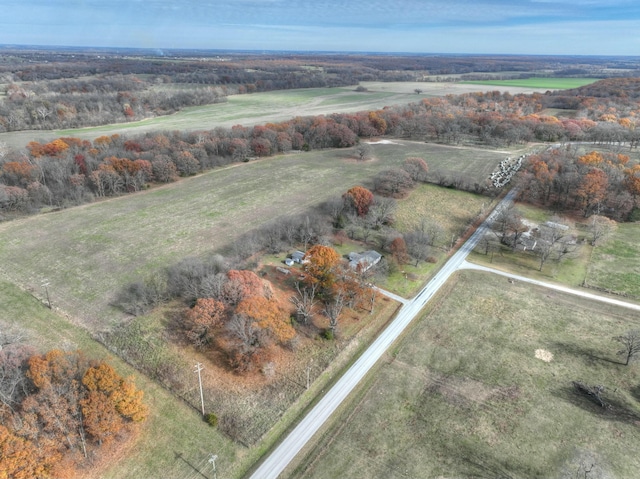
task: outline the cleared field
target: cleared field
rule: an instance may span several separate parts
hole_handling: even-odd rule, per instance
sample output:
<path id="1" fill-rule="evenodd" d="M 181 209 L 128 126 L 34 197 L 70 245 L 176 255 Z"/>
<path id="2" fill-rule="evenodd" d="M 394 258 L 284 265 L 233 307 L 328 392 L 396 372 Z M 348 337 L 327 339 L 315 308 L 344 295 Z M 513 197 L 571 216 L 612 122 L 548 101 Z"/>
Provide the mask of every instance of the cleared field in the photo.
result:
<path id="1" fill-rule="evenodd" d="M 199 255 L 230 246 L 238 235 L 280 216 L 302 212 L 334 195 L 339 195 L 354 185 L 367 184 L 378 171 L 401 164 L 407 156 L 419 154 L 431 164 L 466 169 L 484 177 L 504 156 L 502 152 L 444 147 L 400 141 L 395 145 L 373 145 L 375 160 L 356 162 L 353 150 L 330 150 L 277 157 L 216 170 L 172 184 L 147 191 L 66 210 L 0 224 L 0 268 L 16 283 L 43 295 L 42 282 L 47 279 L 52 303 L 92 330 L 102 329 L 122 315 L 109 304 L 122 286 L 187 256 Z"/>
<path id="2" fill-rule="evenodd" d="M 22 148 L 31 141 L 48 141 L 63 136 L 71 136 L 91 140 L 102 135 L 121 134 L 137 134 L 151 131 L 196 130 L 207 130 L 219 127 L 229 127 L 239 124 L 246 126 L 284 121 L 297 116 L 306 116 L 374 110 L 389 106 L 416 102 L 425 96 L 440 96 L 486 90 L 475 86 L 455 83 L 415 82 L 363 82 L 362 85 L 368 88 L 369 92 L 355 93 L 355 87 L 339 88 L 321 88 L 288 90 L 230 96 L 226 103 L 186 108 L 172 115 L 153 118 L 134 122 L 75 129 L 48 131 L 35 130 L 0 133 L 0 140 L 15 148 Z M 505 86 L 503 90 L 515 93 L 530 93 L 536 89 Z M 423 89 L 422 95 L 415 95 L 414 88 Z"/>
<path id="3" fill-rule="evenodd" d="M 510 87 L 530 88 L 550 90 L 560 90 L 571 89 L 590 84 L 600 80 L 593 78 L 529 78 L 527 79 L 497 80 L 489 80 L 467 81 L 461 83 L 469 84 L 493 86 Z"/>
<path id="4" fill-rule="evenodd" d="M 425 96 L 430 97 L 442 96 L 452 94 L 461 94 L 482 91 L 494 91 L 509 92 L 513 94 L 540 92 L 544 92 L 548 88 L 524 85 L 502 83 L 496 84 L 496 88 L 482 88 L 483 85 L 494 85 L 487 83 L 487 84 L 471 82 L 449 82 L 429 81 L 427 82 L 361 82 L 360 84 L 365 87 L 371 92 L 382 92 L 413 93 L 414 102 L 415 100 Z M 415 92 L 419 88 L 421 92 L 418 96 Z"/>
<path id="5" fill-rule="evenodd" d="M 588 269 L 587 283 L 592 286 L 604 289 L 640 300 L 640 243 L 638 239 L 640 235 L 640 223 L 619 224 L 616 234 L 606 243 L 595 248 Z"/>
<path id="6" fill-rule="evenodd" d="M 91 339 L 88 333 L 72 325 L 60 315 L 46 308 L 44 304 L 7 281 L 0 279 L 0 322 L 7 324 L 16 323 L 28 330 L 27 342 L 37 347 L 43 352 L 54 348 L 72 350 L 80 348 L 91 358 L 106 359 L 124 376 L 134 375 L 136 386 L 145 392 L 145 401 L 150 407 L 150 416 L 139 431 L 139 436 L 127 451 L 117 451 L 118 456 L 102 458 L 100 477 L 111 478 L 191 477 L 195 470 L 188 463 L 207 466 L 206 460 L 212 451 L 219 455 L 218 471 L 226 477 L 232 476 L 231 471 L 243 467 L 244 449 L 204 423 L 199 413 L 182 402 L 176 401 L 175 397 L 155 383 L 140 375 L 117 357 L 113 356 L 98 343 Z M 181 452 L 183 459 L 176 456 Z"/>
<path id="7" fill-rule="evenodd" d="M 303 478 L 418 477 L 577 477 L 582 477 L 593 463 L 592 477 L 635 477 L 640 466 L 640 409 L 637 385 L 640 380 L 639 367 L 620 365 L 614 352 L 619 348 L 610 338 L 636 326 L 639 319 L 629 312 L 522 284 L 512 284 L 505 278 L 474 272 L 462 272 L 449 284 L 449 292 L 421 319 L 389 355 L 310 452 L 290 477 Z M 572 381 L 605 385 L 604 398 L 613 406 L 605 410 L 584 396 L 575 394 Z"/>

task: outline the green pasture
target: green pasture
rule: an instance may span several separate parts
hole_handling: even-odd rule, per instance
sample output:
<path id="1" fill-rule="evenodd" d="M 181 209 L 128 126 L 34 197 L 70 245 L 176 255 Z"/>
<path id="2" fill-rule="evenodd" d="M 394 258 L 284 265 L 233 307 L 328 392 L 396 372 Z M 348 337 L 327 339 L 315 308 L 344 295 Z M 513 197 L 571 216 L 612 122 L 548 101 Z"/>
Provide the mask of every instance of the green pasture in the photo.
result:
<path id="1" fill-rule="evenodd" d="M 594 78 L 554 78 L 532 77 L 534 78 L 522 79 L 500 80 L 489 80 L 467 81 L 461 82 L 467 84 L 492 86 L 534 88 L 538 89 L 557 90 L 563 90 L 576 88 L 593 83 L 599 80 Z"/>
<path id="2" fill-rule="evenodd" d="M 640 397 L 638 393 L 640 365 L 624 366 L 616 354 L 618 347 L 610 338 L 638 326 L 635 313 L 524 284 L 509 283 L 506 277 L 464 270 L 451 280 L 445 293 L 390 352 L 315 443 L 288 477 L 315 479 L 377 477 L 400 478 L 470 477 L 553 478 L 585 477 L 585 468 L 598 477 L 635 477 L 640 466 Z M 572 380 L 606 387 L 602 397 L 612 406 L 606 410 L 573 390 Z"/>
<path id="3" fill-rule="evenodd" d="M 340 194 L 355 185 L 369 186 L 374 175 L 383 169 L 401 165 L 407 156 L 422 155 L 430 164 L 453 169 L 460 168 L 482 176 L 503 158 L 503 153 L 484 150 L 449 148 L 419 143 L 398 141 L 396 145 L 373 145 L 374 159 L 362 162 L 356 160 L 354 149 L 329 150 L 280 156 L 218 169 L 168 185 L 142 192 L 56 212 L 34 216 L 0 224 L 0 264 L 10 278 L 17 283 L 31 288 L 41 297 L 44 293 L 41 283 L 47 281 L 52 302 L 92 330 L 105 329 L 122 315 L 110 305 L 121 286 L 142 278 L 187 256 L 201 255 L 231 247 L 238 236 L 278 217 L 301 213 L 329 198 Z"/>

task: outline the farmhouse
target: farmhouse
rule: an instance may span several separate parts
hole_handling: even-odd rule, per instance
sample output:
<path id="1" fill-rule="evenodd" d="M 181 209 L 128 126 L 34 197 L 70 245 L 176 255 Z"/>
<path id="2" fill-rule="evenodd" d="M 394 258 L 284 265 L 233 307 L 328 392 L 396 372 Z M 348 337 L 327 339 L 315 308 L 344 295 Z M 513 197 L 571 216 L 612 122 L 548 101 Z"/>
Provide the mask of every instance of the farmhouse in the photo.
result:
<path id="1" fill-rule="evenodd" d="M 381 254 L 373 250 L 371 250 L 360 253 L 353 252 L 348 254 L 349 262 L 349 266 L 355 270 L 359 268 L 362 272 L 366 271 L 379 262 L 382 257 Z"/>

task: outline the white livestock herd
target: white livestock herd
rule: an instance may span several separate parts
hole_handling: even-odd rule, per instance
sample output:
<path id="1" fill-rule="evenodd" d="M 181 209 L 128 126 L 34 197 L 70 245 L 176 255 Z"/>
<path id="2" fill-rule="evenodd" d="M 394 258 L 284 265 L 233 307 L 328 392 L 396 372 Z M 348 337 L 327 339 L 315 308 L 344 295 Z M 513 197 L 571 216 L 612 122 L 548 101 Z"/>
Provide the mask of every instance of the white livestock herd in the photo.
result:
<path id="1" fill-rule="evenodd" d="M 489 177 L 494 188 L 500 188 L 504 186 L 508 183 L 521 167 L 526 156 L 525 154 L 515 159 L 508 157 L 501 161 L 495 171 Z"/>

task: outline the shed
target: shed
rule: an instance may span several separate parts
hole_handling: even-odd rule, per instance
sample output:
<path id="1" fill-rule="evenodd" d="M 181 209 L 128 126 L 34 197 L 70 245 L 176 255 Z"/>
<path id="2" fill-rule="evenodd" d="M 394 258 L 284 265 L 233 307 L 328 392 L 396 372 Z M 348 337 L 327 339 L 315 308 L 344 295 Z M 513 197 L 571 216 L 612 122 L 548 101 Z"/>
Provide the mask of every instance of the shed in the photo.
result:
<path id="1" fill-rule="evenodd" d="M 305 253 L 301 251 L 298 250 L 293 252 L 290 256 L 293 262 L 300 264 L 301 264 L 306 261 L 304 259 Z"/>

